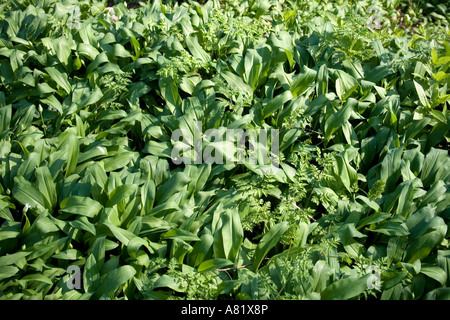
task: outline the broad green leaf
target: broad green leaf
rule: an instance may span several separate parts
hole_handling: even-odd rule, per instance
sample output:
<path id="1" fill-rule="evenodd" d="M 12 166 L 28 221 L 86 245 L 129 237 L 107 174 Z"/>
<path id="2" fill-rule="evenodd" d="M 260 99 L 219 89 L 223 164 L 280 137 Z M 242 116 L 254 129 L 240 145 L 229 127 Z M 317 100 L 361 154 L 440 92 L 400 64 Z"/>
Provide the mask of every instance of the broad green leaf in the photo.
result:
<path id="1" fill-rule="evenodd" d="M 50 172 L 47 166 L 43 166 L 36 169 L 35 174 L 36 174 L 37 186 L 44 198 L 46 205 L 47 209 L 52 210 L 56 206 L 57 202 L 57 197 L 56 186 L 54 182 Z"/>
<path id="2" fill-rule="evenodd" d="M 187 259 L 188 262 L 191 266 L 196 267 L 200 265 L 203 262 L 213 246 L 214 238 L 211 234 L 208 233 L 201 236 L 199 241 L 195 243 L 194 247 L 193 245 L 193 250 L 188 254 Z"/>
<path id="3" fill-rule="evenodd" d="M 78 43 L 77 48 L 77 52 L 86 57 L 90 60 L 92 61 L 100 54 L 98 50 L 94 47 L 88 43 Z"/>
<path id="4" fill-rule="evenodd" d="M 62 200 L 60 204 L 60 209 L 62 212 L 85 216 L 90 218 L 95 217 L 99 213 L 103 206 L 97 201 L 87 197 L 75 196 L 71 196 Z"/>
<path id="5" fill-rule="evenodd" d="M 432 184 L 438 180 L 445 178 L 437 175 L 440 171 L 440 169 L 444 168 L 448 169 L 448 164 L 449 166 L 450 161 L 445 150 L 436 149 L 432 147 L 429 152 L 426 154 L 422 169 L 420 176 L 424 187 L 427 188 Z"/>
<path id="6" fill-rule="evenodd" d="M 327 65 L 323 63 L 322 67 L 321 65 L 317 74 L 316 88 L 316 92 L 317 96 L 328 93 L 328 78 L 329 78 Z"/>
<path id="7" fill-rule="evenodd" d="M 171 242 L 170 250 L 169 259 L 178 261 L 179 264 L 183 264 L 184 259 L 187 253 L 192 251 L 193 247 L 190 244 L 183 240 L 179 238 L 173 238 Z"/>
<path id="8" fill-rule="evenodd" d="M 152 140 L 152 141 L 147 142 L 143 149 L 142 152 L 160 157 L 171 158 L 172 154 L 172 150 L 173 148 L 171 143 L 167 141 L 163 142 L 157 142 Z"/>
<path id="9" fill-rule="evenodd" d="M 433 279 L 437 281 L 442 285 L 446 285 L 448 275 L 447 274 L 444 270 L 437 266 L 422 266 L 421 270 L 420 272 Z"/>
<path id="10" fill-rule="evenodd" d="M 95 297 L 101 298 L 104 295 L 108 296 L 129 280 L 136 274 L 136 270 L 132 267 L 128 265 L 126 265 L 118 268 L 107 273 L 105 277 L 102 280 L 99 287 L 95 293 Z"/>
<path id="11" fill-rule="evenodd" d="M 450 300 L 450 288 L 446 288 L 438 288 L 428 292 L 424 298 L 424 300 Z"/>
<path id="12" fill-rule="evenodd" d="M 227 82 L 227 83 L 235 89 L 246 95 L 250 96 L 254 93 L 253 92 L 252 88 L 247 84 L 241 78 L 235 74 L 229 71 L 224 71 L 220 74 Z"/>
<path id="13" fill-rule="evenodd" d="M 33 172 L 39 164 L 39 155 L 35 152 L 31 152 L 19 168 L 17 172 L 17 175 L 24 177 L 26 180 L 30 180 L 31 176 Z"/>
<path id="14" fill-rule="evenodd" d="M 175 82 L 170 76 L 166 78 L 160 78 L 158 82 L 161 91 L 161 95 L 164 99 L 172 115 L 177 116 L 181 116 L 181 112 L 182 100 L 178 91 L 178 87 Z"/>
<path id="15" fill-rule="evenodd" d="M 42 234 L 45 235 L 50 234 L 48 233 L 59 231 L 59 229 L 55 223 L 47 217 L 42 214 L 35 220 L 35 221 L 33 225 L 36 229 L 38 231 Z"/>
<path id="16" fill-rule="evenodd" d="M 31 275 L 27 275 L 21 278 L 20 281 L 36 281 L 41 282 L 52 285 L 53 283 L 50 279 L 42 274 L 29 274 Z"/>
<path id="17" fill-rule="evenodd" d="M 131 257 L 136 258 L 137 258 L 137 254 L 140 248 L 143 246 L 148 249 L 148 250 L 150 253 L 154 253 L 154 251 L 150 246 L 147 240 L 144 239 L 139 237 L 134 237 L 136 238 L 132 238 L 128 243 L 127 247 L 127 251 Z"/>
<path id="18" fill-rule="evenodd" d="M 94 235 L 96 235 L 96 230 L 95 225 L 89 222 L 87 217 L 83 216 L 79 216 L 76 220 L 70 221 L 69 224 L 75 228 L 81 230 L 88 232 L 89 232 Z"/>
<path id="19" fill-rule="evenodd" d="M 98 272 L 100 272 L 101 271 L 105 261 L 105 253 L 108 249 L 108 242 L 105 235 L 101 235 L 101 236 L 96 237 L 90 251 L 95 261 L 95 268 L 96 266 Z"/>
<path id="20" fill-rule="evenodd" d="M 11 266 L 0 266 L 0 281 L 11 277 L 15 275 L 19 272 L 19 269 L 17 267 Z"/>
<path id="21" fill-rule="evenodd" d="M 28 204 L 31 208 L 38 209 L 42 209 L 46 208 L 44 197 L 41 192 L 36 189 L 30 182 L 19 176 L 14 178 L 14 186 L 12 192 L 13 197 L 18 200 L 21 204 L 25 206 Z"/>
<path id="22" fill-rule="evenodd" d="M 429 111 L 432 116 L 439 121 L 444 123 L 447 124 L 447 119 L 443 112 L 436 110 L 431 110 Z"/>
<path id="23" fill-rule="evenodd" d="M 155 184 L 153 180 L 150 180 L 145 182 L 143 186 L 141 188 L 141 195 L 142 209 L 145 215 L 146 214 L 147 214 L 153 209 L 153 205 L 155 200 L 156 192 L 156 188 Z"/>
<path id="24" fill-rule="evenodd" d="M 426 94 L 423 88 L 420 84 L 413 80 L 414 85 L 420 102 L 422 106 L 427 107 L 429 107 L 429 103 L 427 99 Z"/>
<path id="25" fill-rule="evenodd" d="M 329 277 L 331 275 L 331 271 L 326 262 L 322 260 L 318 260 L 315 264 L 313 270 L 313 280 L 314 278 L 312 285 L 313 291 L 317 292 L 321 292 L 322 291 L 326 288 L 326 284 Z"/>
<path id="26" fill-rule="evenodd" d="M 262 238 L 258 244 L 255 251 L 254 257 L 254 261 L 251 269 L 255 272 L 257 271 L 259 266 L 265 257 L 268 253 L 279 241 L 283 234 L 287 231 L 289 227 L 287 222 L 283 221 L 273 226 Z"/>
<path id="27" fill-rule="evenodd" d="M 200 60 L 205 63 L 210 61 L 211 59 L 210 55 L 201 47 L 196 38 L 196 37 L 191 36 L 187 36 L 186 39 L 186 44 L 189 50 L 195 58 Z"/>
<path id="28" fill-rule="evenodd" d="M 122 185 L 117 187 L 113 190 L 109 196 L 109 199 L 107 203 L 106 202 L 106 207 L 111 207 L 117 204 L 121 201 L 127 198 L 133 194 L 137 189 L 137 185 Z"/>
<path id="29" fill-rule="evenodd" d="M 242 244 L 243 238 L 243 230 L 240 219 L 239 214 L 236 210 L 227 210 L 220 214 L 219 228 L 215 230 L 214 235 L 214 244 L 213 242 L 214 256 L 217 258 L 227 259 L 231 261 L 235 260 Z"/>
<path id="30" fill-rule="evenodd" d="M 318 72 L 305 66 L 303 66 L 303 68 L 302 72 L 297 75 L 293 77 L 290 87 L 290 92 L 292 93 L 292 97 L 294 98 L 303 94 L 310 88 L 315 81 L 314 81 L 316 77 L 317 73 Z"/>
<path id="31" fill-rule="evenodd" d="M 171 277 L 167 275 L 162 275 L 157 279 L 153 285 L 152 289 L 166 287 L 178 292 L 184 292 L 184 288 L 183 290 L 176 281 Z"/>
<path id="32" fill-rule="evenodd" d="M 287 90 L 273 99 L 268 102 L 264 107 L 262 112 L 265 119 L 271 115 L 278 110 L 283 107 L 284 104 L 288 101 L 293 98 L 293 93 L 292 95 L 291 91 Z"/>
<path id="33" fill-rule="evenodd" d="M 366 73 L 366 77 L 364 79 L 373 83 L 378 83 L 389 75 L 393 73 L 394 73 L 394 69 L 388 65 L 381 65 L 371 69 L 370 71 Z"/>
<path id="34" fill-rule="evenodd" d="M 134 161 L 137 157 L 137 153 L 127 150 L 121 150 L 120 152 L 116 154 L 102 160 L 104 167 L 105 172 L 110 172 L 114 171 L 118 169 L 122 169 L 127 166 L 130 162 L 130 161 Z"/>
<path id="35" fill-rule="evenodd" d="M 114 63 L 108 62 L 107 63 L 97 69 L 96 72 L 98 72 L 99 75 L 102 75 L 110 73 L 117 74 L 122 74 L 123 72 L 120 67 L 120 66 Z"/>
<path id="36" fill-rule="evenodd" d="M 420 236 L 413 239 L 408 245 L 406 253 L 405 260 L 410 263 L 418 259 L 422 259 L 428 256 L 433 249 L 443 240 L 447 231 L 447 227 L 444 223 L 440 225 L 435 227 L 426 233 Z"/>
<path id="37" fill-rule="evenodd" d="M 438 250 L 437 259 L 437 263 L 440 268 L 443 269 L 447 276 L 446 286 L 447 288 L 450 282 L 449 272 L 450 270 L 450 251 L 448 250 Z"/>
<path id="38" fill-rule="evenodd" d="M 88 258 L 87 257 L 86 262 L 83 269 L 83 275 L 82 277 L 84 290 L 87 292 L 94 293 L 98 287 L 98 286 L 100 282 L 100 275 L 98 269 L 97 262 L 93 254 L 90 254 Z"/>
<path id="39" fill-rule="evenodd" d="M 113 47 L 112 54 L 116 57 L 124 58 L 128 58 L 132 56 L 131 53 L 127 50 L 126 50 L 124 46 L 118 43 L 115 43 Z"/>
<path id="40" fill-rule="evenodd" d="M 367 282 L 370 276 L 369 274 L 359 278 L 351 278 L 341 279 L 334 282 L 324 289 L 321 293 L 321 300 L 347 300 L 355 297 L 363 293 L 367 288 Z"/>
<path id="41" fill-rule="evenodd" d="M 74 249 L 68 249 L 66 250 L 53 255 L 52 257 L 56 259 L 67 260 L 77 260 L 83 257 L 83 253 L 78 250 Z"/>
<path id="42" fill-rule="evenodd" d="M 332 114 L 326 119 L 324 127 L 326 140 L 329 140 L 334 133 L 348 121 L 351 115 L 353 110 L 357 104 L 356 100 L 350 97 L 338 111 Z"/>
<path id="43" fill-rule="evenodd" d="M 12 254 L 8 254 L 0 257 L 0 267 L 2 266 L 6 266 L 11 265 L 15 263 L 21 259 L 29 255 L 30 253 L 31 252 L 20 251 Z"/>
<path id="44" fill-rule="evenodd" d="M 161 237 L 168 239 L 178 239 L 186 241 L 199 241 L 200 239 L 199 237 L 194 234 L 188 231 L 180 229 L 172 229 L 162 234 Z"/>
<path id="45" fill-rule="evenodd" d="M 11 105 L 7 105 L 9 106 L 4 106 L 0 108 L 0 134 L 9 129 L 10 127 L 11 118 L 12 114 L 12 109 Z"/>
<path id="46" fill-rule="evenodd" d="M 126 246 L 128 246 L 130 240 L 131 240 L 137 236 L 133 233 L 125 229 L 118 227 L 115 225 L 105 220 L 104 224 L 111 232 L 117 240 L 118 240 Z"/>
<path id="47" fill-rule="evenodd" d="M 208 271 L 215 269 L 219 269 L 233 265 L 233 262 L 227 259 L 217 258 L 214 259 L 206 260 L 199 265 L 198 270 L 199 272 L 203 272 Z"/>
<path id="48" fill-rule="evenodd" d="M 66 73 L 61 73 L 57 68 L 53 67 L 46 67 L 45 70 L 56 83 L 69 95 L 72 91 L 72 87 L 68 79 L 68 77 Z"/>
<path id="49" fill-rule="evenodd" d="M 181 191 L 183 187 L 187 185 L 191 180 L 185 173 L 181 172 L 177 172 L 168 180 L 156 190 L 156 199 L 157 203 L 162 203 L 167 200 L 176 193 Z"/>

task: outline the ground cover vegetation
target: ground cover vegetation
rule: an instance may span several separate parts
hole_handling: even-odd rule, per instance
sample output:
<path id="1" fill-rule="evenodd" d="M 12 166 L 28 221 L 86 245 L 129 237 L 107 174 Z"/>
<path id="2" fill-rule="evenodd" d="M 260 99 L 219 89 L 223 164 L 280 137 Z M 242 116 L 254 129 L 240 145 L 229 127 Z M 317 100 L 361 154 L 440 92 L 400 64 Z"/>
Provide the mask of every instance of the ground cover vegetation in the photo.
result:
<path id="1" fill-rule="evenodd" d="M 84 0 L 1 0 L 0 9 L 0 299 L 450 299 L 449 201 L 450 161 L 448 154 L 450 37 L 448 6 L 444 1 L 352 0 L 262 0 L 113 2 Z M 192 134 L 196 122 L 200 122 L 203 130 L 224 128 L 248 130 L 261 128 L 279 131 L 279 167 L 268 173 L 259 164 L 243 163 L 207 164 L 174 164 L 170 154 L 177 142 L 170 138 L 173 131 L 181 129 L 192 147 L 195 143 Z M 205 149 L 215 143 L 205 135 L 201 137 Z"/>

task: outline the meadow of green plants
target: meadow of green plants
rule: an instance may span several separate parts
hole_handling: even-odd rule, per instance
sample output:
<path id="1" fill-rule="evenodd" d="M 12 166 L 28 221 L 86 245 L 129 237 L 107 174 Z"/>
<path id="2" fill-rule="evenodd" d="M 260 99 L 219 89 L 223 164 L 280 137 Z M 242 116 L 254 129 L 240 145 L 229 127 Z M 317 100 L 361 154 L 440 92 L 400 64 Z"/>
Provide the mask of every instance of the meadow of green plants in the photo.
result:
<path id="1" fill-rule="evenodd" d="M 446 1 L 392 0 L 265 0 L 153 1 L 128 3 L 87 0 L 0 0 L 0 299 L 254 299 L 296 300 L 301 299 L 450 299 L 450 196 L 449 119 L 450 51 L 449 6 Z M 194 145 L 194 123 L 200 121 L 203 129 L 279 130 L 279 168 L 267 174 L 262 165 L 248 163 L 200 164 L 174 164 L 170 155 L 177 142 L 170 137 L 178 128 L 189 136 L 188 145 Z M 215 143 L 202 135 L 204 148 Z"/>

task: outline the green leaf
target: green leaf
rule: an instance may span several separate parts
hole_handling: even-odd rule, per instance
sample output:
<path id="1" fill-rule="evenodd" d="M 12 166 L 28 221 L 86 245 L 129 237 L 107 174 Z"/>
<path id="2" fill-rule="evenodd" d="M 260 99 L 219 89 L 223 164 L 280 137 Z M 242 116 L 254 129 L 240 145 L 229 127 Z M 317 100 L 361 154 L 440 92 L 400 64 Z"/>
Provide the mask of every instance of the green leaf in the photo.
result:
<path id="1" fill-rule="evenodd" d="M 436 119 L 441 122 L 447 124 L 447 119 L 444 114 L 444 113 L 438 110 L 429 110 L 430 114 Z"/>
<path id="2" fill-rule="evenodd" d="M 202 263 L 210 251 L 213 245 L 214 241 L 214 237 L 209 233 L 208 233 L 201 236 L 199 241 L 193 246 L 193 250 L 188 254 L 187 258 L 188 264 L 194 267 L 196 267 Z"/>
<path id="3" fill-rule="evenodd" d="M 201 263 L 198 268 L 198 272 L 202 272 L 209 271 L 215 269 L 219 269 L 233 265 L 233 262 L 227 259 L 217 258 L 213 259 L 207 260 Z"/>
<path id="4" fill-rule="evenodd" d="M 103 75 L 109 73 L 118 74 L 122 74 L 123 72 L 120 67 L 120 66 L 114 63 L 109 62 L 100 67 L 96 70 L 99 75 Z"/>
<path id="5" fill-rule="evenodd" d="M 101 271 L 105 261 L 105 253 L 108 249 L 107 243 L 113 241 L 108 240 L 108 242 L 105 235 L 101 235 L 101 236 L 96 237 L 90 251 L 95 261 L 95 266 L 99 272 Z M 111 249 L 117 247 L 115 246 L 111 248 L 109 249 Z M 115 241 L 114 244 L 116 244 Z"/>
<path id="6" fill-rule="evenodd" d="M 437 266 L 422 266 L 421 270 L 420 272 L 433 279 L 437 281 L 442 285 L 444 286 L 446 284 L 448 275 L 447 274 L 444 270 Z"/>
<path id="7" fill-rule="evenodd" d="M 41 214 L 36 220 L 33 225 L 40 233 L 45 235 L 50 233 L 53 232 L 59 231 L 59 229 L 54 222 L 47 217 L 42 214 Z"/>
<path id="8" fill-rule="evenodd" d="M 113 47 L 112 54 L 116 57 L 125 58 L 129 58 L 132 56 L 130 52 L 125 49 L 124 46 L 118 43 L 117 43 L 113 45 Z"/>
<path id="9" fill-rule="evenodd" d="M 425 297 L 424 296 L 424 300 L 450 300 L 450 288 L 437 288 L 427 293 Z"/>
<path id="10" fill-rule="evenodd" d="M 438 250 L 437 259 L 437 263 L 440 268 L 443 269 L 447 276 L 446 287 L 448 287 L 450 283 L 450 276 L 449 278 L 450 272 L 450 250 Z"/>
<path id="11" fill-rule="evenodd" d="M 2 266 L 6 266 L 11 265 L 15 263 L 21 259 L 29 255 L 30 253 L 31 252 L 20 251 L 12 254 L 8 254 L 1 257 L 0 258 L 0 267 Z"/>
<path id="12" fill-rule="evenodd" d="M 414 85 L 419 98 L 419 100 L 422 106 L 429 108 L 430 106 L 427 99 L 426 94 L 422 86 L 414 80 L 413 81 Z"/>
<path id="13" fill-rule="evenodd" d="M 293 98 L 293 93 L 292 95 L 291 91 L 287 90 L 288 91 L 284 91 L 284 92 L 268 102 L 264 107 L 262 112 L 263 112 L 264 119 L 268 117 L 278 110 L 283 107 L 284 104 L 288 101 Z"/>
<path id="14" fill-rule="evenodd" d="M 26 180 L 30 180 L 32 173 L 36 168 L 39 163 L 39 160 L 40 156 L 35 152 L 31 152 L 19 168 L 16 175 L 23 176 Z"/>
<path id="15" fill-rule="evenodd" d="M 145 215 L 146 214 L 147 214 L 152 210 L 155 199 L 156 193 L 156 188 L 155 184 L 153 180 L 150 180 L 145 182 L 143 186 L 141 188 L 141 199 L 142 209 Z"/>
<path id="16" fill-rule="evenodd" d="M 84 256 L 83 255 L 79 250 L 73 249 L 67 249 L 67 250 L 57 253 L 59 254 L 54 254 L 52 257 L 56 259 L 67 260 L 77 260 Z"/>
<path id="17" fill-rule="evenodd" d="M 88 43 L 83 43 L 79 42 L 77 46 L 77 52 L 86 57 L 90 60 L 92 61 L 100 54 L 98 50 L 94 47 Z"/>
<path id="18" fill-rule="evenodd" d="M 103 206 L 97 201 L 87 197 L 75 196 L 71 196 L 62 200 L 60 204 L 60 210 L 63 212 L 79 215 L 85 216 L 90 218 L 94 217 L 99 213 Z"/>
<path id="19" fill-rule="evenodd" d="M 120 152 L 112 156 L 102 160 L 104 165 L 104 168 L 105 172 L 109 172 L 124 168 L 125 167 L 131 162 L 129 161 L 134 161 L 137 157 L 137 153 L 126 150 L 121 150 Z"/>
<path id="20" fill-rule="evenodd" d="M 27 275 L 21 278 L 20 281 L 36 281 L 41 282 L 52 285 L 53 283 L 50 279 L 42 274 L 29 274 L 31 275 Z"/>
<path id="21" fill-rule="evenodd" d="M 125 229 L 118 227 L 115 225 L 105 220 L 104 225 L 107 226 L 114 236 L 115 238 L 121 242 L 126 246 L 128 246 L 130 240 L 131 240 L 137 236 L 133 233 Z"/>
<path id="22" fill-rule="evenodd" d="M 172 145 L 169 141 L 161 142 L 157 142 L 152 140 L 152 141 L 147 142 L 142 151 L 142 152 L 160 157 L 171 158 L 172 154 Z"/>
<path id="23" fill-rule="evenodd" d="M 0 241 L 7 239 L 11 239 L 16 238 L 21 234 L 21 223 L 7 220 L 8 221 L 3 222 L 3 223 L 0 229 Z"/>
<path id="24" fill-rule="evenodd" d="M 258 244 L 255 251 L 254 257 L 254 261 L 251 269 L 255 272 L 258 270 L 259 266 L 265 257 L 268 253 L 279 241 L 283 235 L 289 228 L 288 224 L 285 220 L 281 222 L 276 224 L 266 233 Z"/>
<path id="25" fill-rule="evenodd" d="M 324 127 L 325 135 L 327 140 L 330 140 L 332 134 L 334 133 L 348 121 L 352 113 L 358 102 L 354 98 L 350 98 L 343 104 L 342 108 L 332 114 L 326 119 Z"/>
<path id="26" fill-rule="evenodd" d="M 341 279 L 334 282 L 324 289 L 321 293 L 321 300 L 347 300 L 355 297 L 359 295 L 364 292 L 367 288 L 367 281 L 370 276 L 369 274 L 359 278 L 351 278 Z"/>
<path id="27" fill-rule="evenodd" d="M 322 94 L 327 94 L 328 92 L 328 77 L 329 79 L 328 69 L 326 64 L 321 65 L 317 74 L 316 89 L 316 95 L 318 96 Z"/>
<path id="28" fill-rule="evenodd" d="M 71 175 L 75 170 L 78 162 L 79 150 L 78 140 L 76 136 L 72 133 L 65 142 L 67 145 L 67 164 L 65 177 L 67 177 Z"/>
<path id="29" fill-rule="evenodd" d="M 230 86 L 239 91 L 245 94 L 245 95 L 252 96 L 253 92 L 252 88 L 247 84 L 241 78 L 235 74 L 229 71 L 223 71 L 223 72 L 219 74 L 227 81 Z"/>
<path id="30" fill-rule="evenodd" d="M 211 59 L 210 55 L 201 47 L 196 38 L 190 35 L 191 36 L 186 37 L 186 44 L 189 50 L 193 56 L 197 59 L 201 60 L 201 61 L 206 63 L 210 61 Z"/>
<path id="31" fill-rule="evenodd" d="M 140 248 L 143 246 L 148 249 L 149 253 L 154 253 L 154 251 L 150 246 L 147 240 L 144 239 L 139 237 L 133 237 L 128 243 L 127 247 L 127 251 L 131 257 L 136 258 L 137 258 L 137 254 Z"/>
<path id="32" fill-rule="evenodd" d="M 86 262 L 83 269 L 83 286 L 86 292 L 94 293 L 96 289 L 97 289 L 100 282 L 100 276 L 98 268 L 97 262 L 93 254 L 90 254 L 88 258 L 87 257 Z"/>
<path id="33" fill-rule="evenodd" d="M 37 186 L 44 198 L 46 206 L 50 211 L 56 206 L 57 202 L 57 197 L 56 186 L 54 182 L 50 172 L 47 166 L 43 166 L 36 169 L 35 174 L 36 174 Z"/>
<path id="34" fill-rule="evenodd" d="M 137 186 L 135 185 L 130 185 L 126 184 L 128 185 L 122 185 L 115 188 L 110 194 L 108 202 L 106 203 L 106 207 L 112 207 L 117 204 L 121 201 L 131 196 L 137 190 Z"/>
<path id="35" fill-rule="evenodd" d="M 132 267 L 128 265 L 126 265 L 118 268 L 107 273 L 101 282 L 99 287 L 96 291 L 94 297 L 98 299 L 99 298 L 105 295 L 108 296 L 112 294 L 112 293 L 129 280 L 136 274 L 136 270 Z"/>
<path id="36" fill-rule="evenodd" d="M 0 266 L 0 281 L 11 277 L 15 275 L 19 272 L 19 269 L 17 267 L 11 266 Z"/>
<path id="37" fill-rule="evenodd" d="M 64 74 L 54 67 L 46 67 L 45 70 L 56 83 L 69 95 L 72 91 L 72 87 L 70 83 L 69 82 L 67 74 L 65 72 Z"/>
<path id="38" fill-rule="evenodd" d="M 191 180 L 185 173 L 181 172 L 177 172 L 169 179 L 162 185 L 157 189 L 156 194 L 156 199 L 157 203 L 161 203 L 169 199 L 173 195 L 178 192 L 182 191 L 184 186 L 188 185 Z"/>
<path id="39" fill-rule="evenodd" d="M 28 181 L 23 177 L 14 177 L 14 186 L 12 192 L 13 197 L 18 200 L 21 204 L 25 206 L 28 204 L 31 208 L 38 209 L 42 209 L 42 210 L 46 207 L 44 197 L 41 192 L 40 192 Z"/>
<path id="40" fill-rule="evenodd" d="M 433 249 L 443 240 L 446 234 L 447 230 L 447 225 L 443 224 L 436 226 L 424 234 L 420 236 L 413 239 L 408 245 L 406 253 L 405 260 L 409 263 L 411 263 L 418 259 L 423 259 L 428 256 Z"/>
<path id="41" fill-rule="evenodd" d="M 424 187 L 427 188 L 431 185 L 438 180 L 442 180 L 445 176 L 438 176 L 442 171 L 444 168 L 448 173 L 448 165 L 450 164 L 450 160 L 445 150 L 436 149 L 432 147 L 429 152 L 426 154 L 422 169 L 420 176 Z"/>
<path id="42" fill-rule="evenodd" d="M 161 237 L 168 239 L 178 239 L 186 241 L 199 241 L 200 239 L 199 237 L 194 234 L 188 231 L 180 229 L 172 229 L 162 234 Z"/>
<path id="43" fill-rule="evenodd" d="M 70 225 L 77 229 L 89 232 L 94 235 L 96 235 L 96 229 L 94 225 L 88 221 L 88 218 L 84 216 L 79 216 L 74 220 L 69 222 Z"/>
<path id="44" fill-rule="evenodd" d="M 297 75 L 294 76 L 291 83 L 290 88 L 290 92 L 292 93 L 292 97 L 294 98 L 298 96 L 302 95 L 314 84 L 317 73 L 318 72 L 305 66 L 303 66 L 303 68 L 302 72 Z"/>
<path id="45" fill-rule="evenodd" d="M 162 275 L 156 280 L 152 287 L 152 289 L 164 287 L 166 287 L 178 292 L 184 292 L 184 288 L 183 290 L 176 281 L 171 277 L 167 275 Z"/>
<path id="46" fill-rule="evenodd" d="M 9 106 L 4 106 L 0 108 L 0 135 L 4 132 L 10 128 L 11 117 L 12 113 L 12 109 L 11 105 L 7 105 Z"/>
<path id="47" fill-rule="evenodd" d="M 216 258 L 220 258 L 227 259 L 231 261 L 235 260 L 240 249 L 243 239 L 243 230 L 240 219 L 239 214 L 236 210 L 227 210 L 220 214 L 220 220 L 218 223 L 220 227 L 216 228 L 214 235 L 214 244 L 213 242 L 214 255 Z"/>

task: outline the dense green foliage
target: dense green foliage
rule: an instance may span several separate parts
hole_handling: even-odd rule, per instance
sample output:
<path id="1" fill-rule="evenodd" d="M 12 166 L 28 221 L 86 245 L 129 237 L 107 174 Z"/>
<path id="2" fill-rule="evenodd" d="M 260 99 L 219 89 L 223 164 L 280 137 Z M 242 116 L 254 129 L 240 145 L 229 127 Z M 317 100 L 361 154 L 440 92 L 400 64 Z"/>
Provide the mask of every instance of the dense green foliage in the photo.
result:
<path id="1" fill-rule="evenodd" d="M 120 3 L 109 9 L 107 1 L 75 0 L 1 0 L 0 9 L 0 299 L 450 299 L 449 203 L 450 159 L 447 152 L 450 122 L 448 111 L 450 72 L 450 18 L 445 2 L 402 2 L 397 0 L 333 1 L 256 0 L 167 2 L 151 1 L 130 7 Z M 214 128 L 279 129 L 281 167 L 269 174 L 259 165 L 245 163 L 175 165 L 169 157 L 175 144 L 170 135 L 178 129 L 194 133 L 194 121 L 201 121 L 203 131 Z M 81 288 L 70 289 L 71 274 L 66 271 L 73 264 L 81 269 Z"/>

